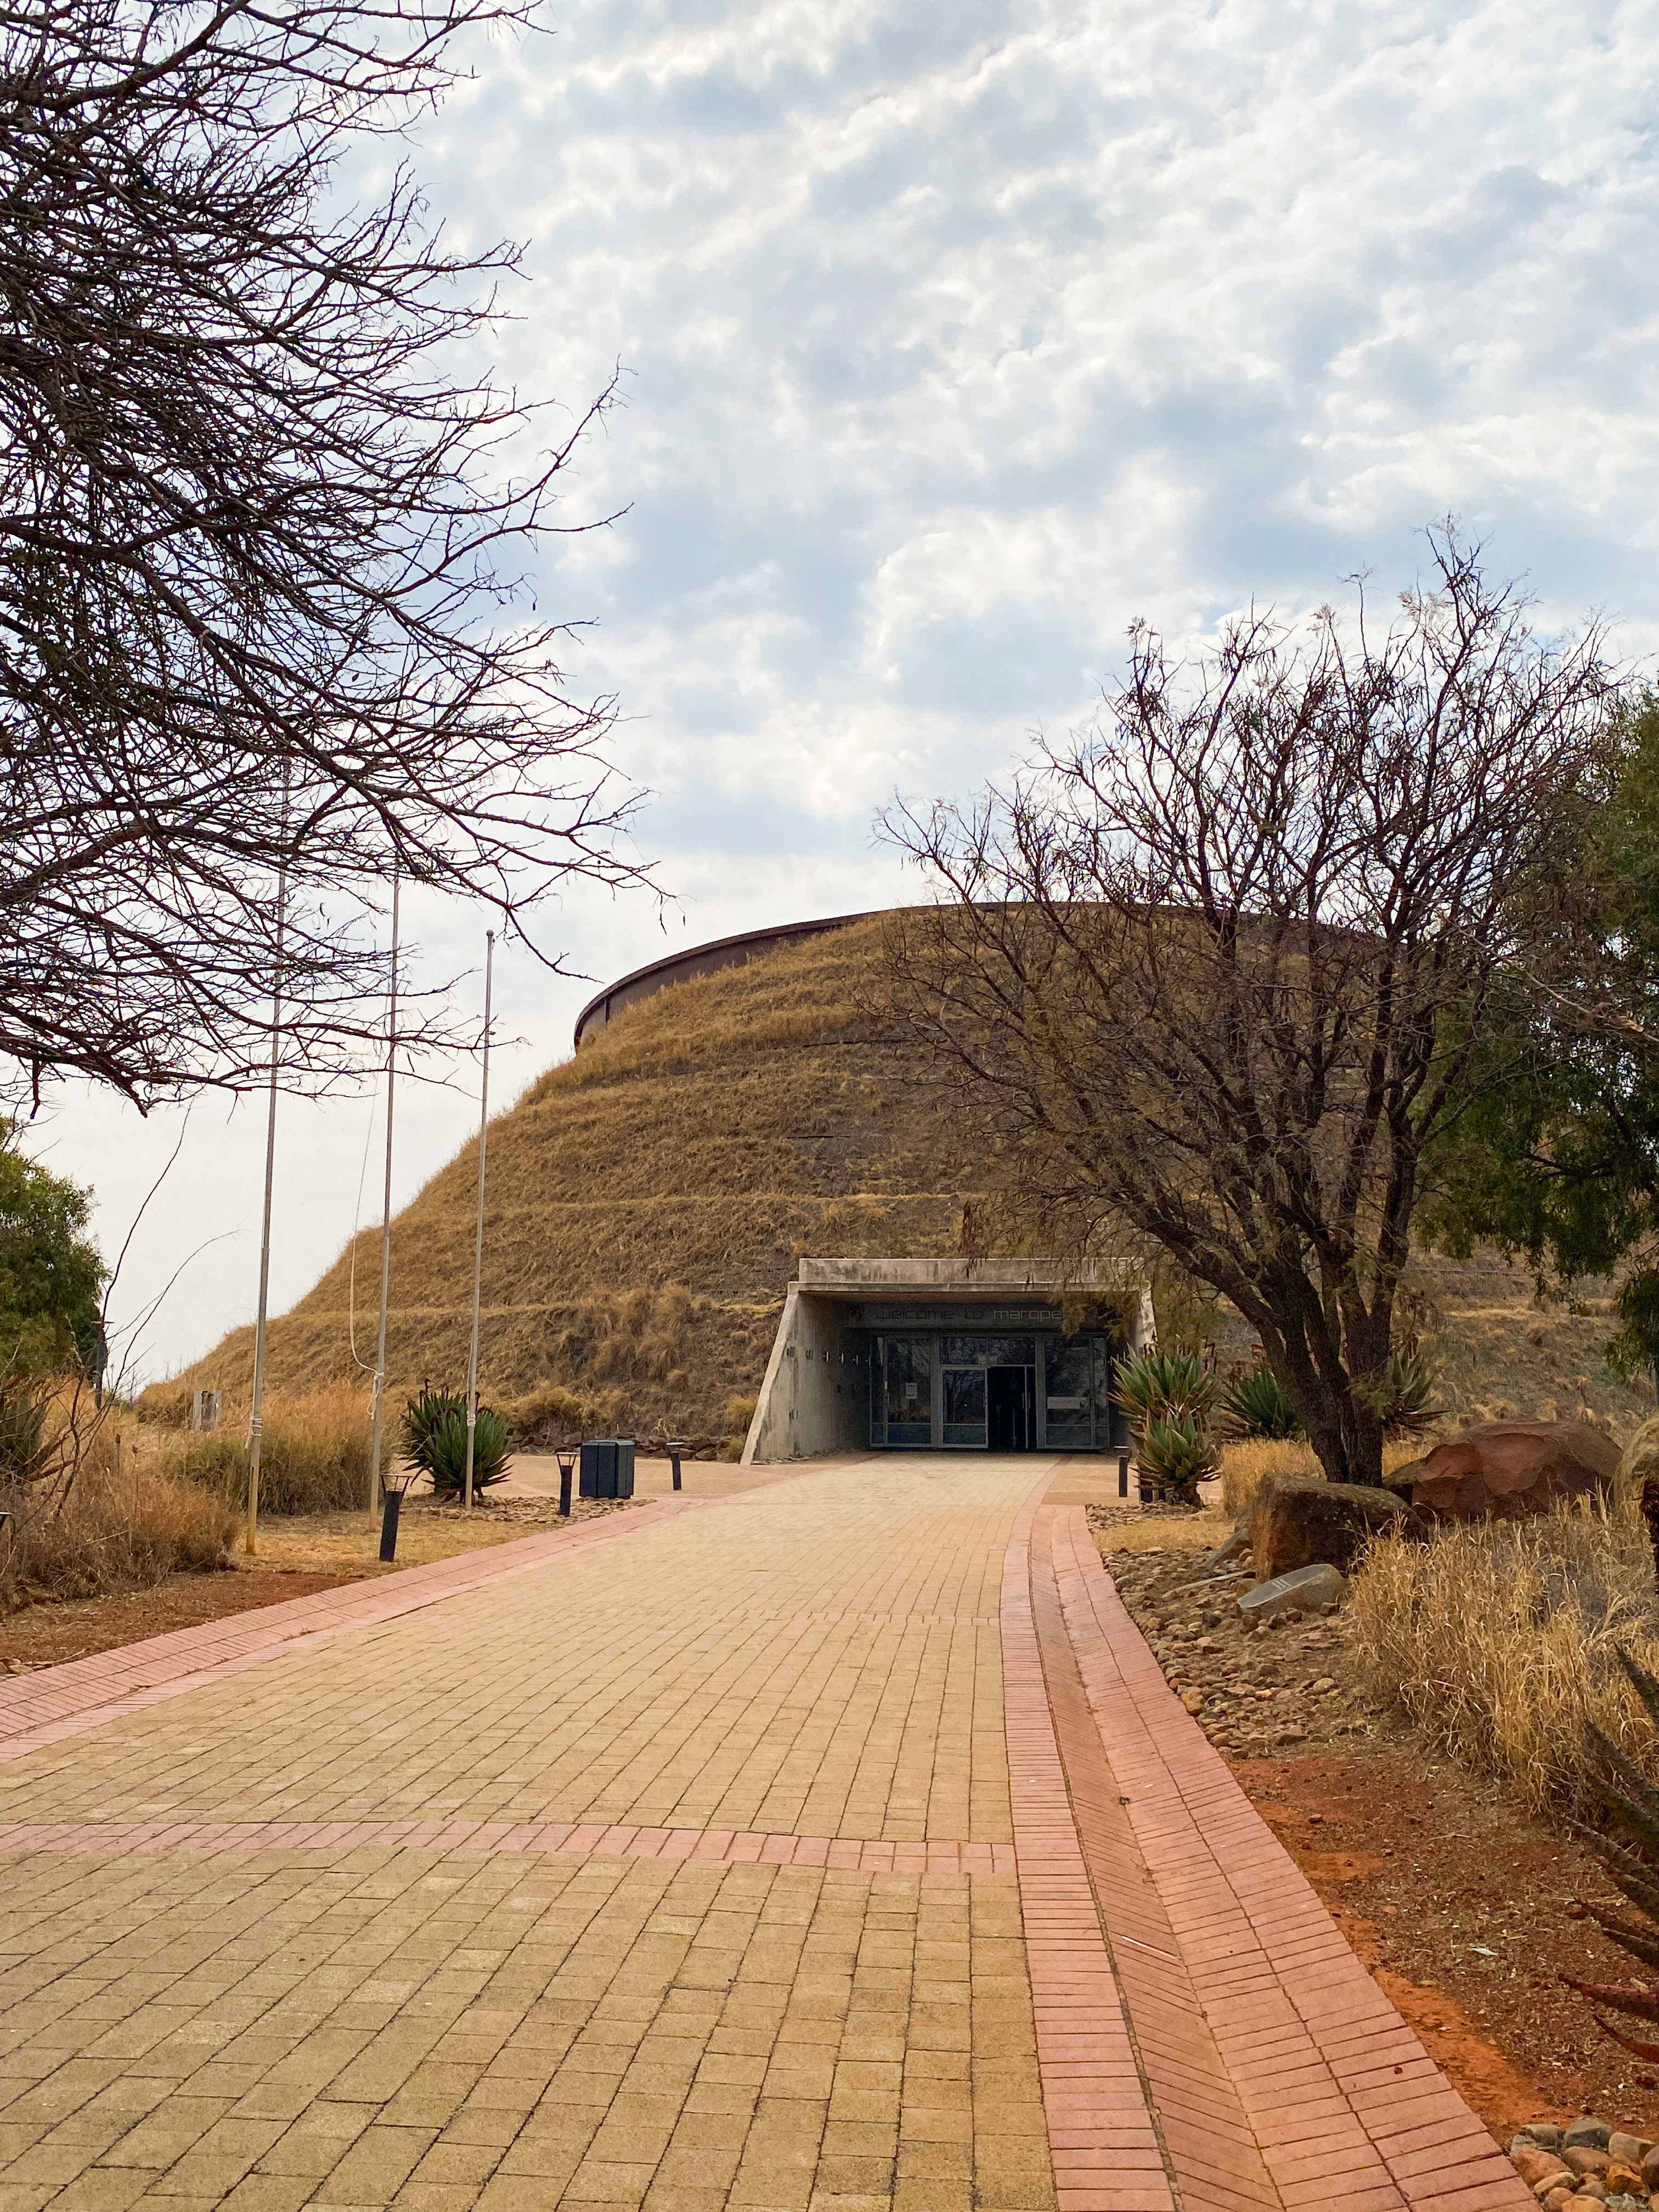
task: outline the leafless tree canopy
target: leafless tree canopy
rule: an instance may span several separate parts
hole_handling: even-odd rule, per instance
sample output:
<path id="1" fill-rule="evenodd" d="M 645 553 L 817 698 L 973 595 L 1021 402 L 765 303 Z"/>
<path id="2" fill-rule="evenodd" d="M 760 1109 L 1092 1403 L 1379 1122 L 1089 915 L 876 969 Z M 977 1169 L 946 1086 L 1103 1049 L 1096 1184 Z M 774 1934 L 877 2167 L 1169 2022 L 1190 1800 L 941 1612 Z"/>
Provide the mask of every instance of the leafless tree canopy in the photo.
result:
<path id="1" fill-rule="evenodd" d="M 939 901 L 894 930 L 894 980 L 900 1011 L 930 1046 L 933 1073 L 1000 1150 L 1011 1196 L 1037 1231 L 1088 1249 L 1131 1234 L 1228 1297 L 1252 1325 L 1332 1479 L 1381 1480 L 1379 1407 L 1426 1148 L 1459 1109 L 1470 1045 L 1495 976 L 1549 927 L 1545 904 L 1517 895 L 1569 811 L 1595 793 L 1608 690 L 1597 635 L 1553 647 L 1532 635 L 1522 603 L 1444 535 L 1431 591 L 1407 598 L 1387 634 L 1327 611 L 1295 635 L 1256 615 L 1231 624 L 1217 650 L 1182 666 L 1145 627 L 1133 633 L 1131 672 L 1097 727 L 968 811 L 896 811 L 888 829 L 933 880 Z"/>
<path id="2" fill-rule="evenodd" d="M 412 877 L 495 902 L 510 921 L 572 871 L 616 877 L 619 799 L 594 751 L 609 707 L 568 698 L 558 671 L 562 632 L 532 607 L 524 572 L 557 517 L 554 487 L 581 422 L 550 433 L 507 393 L 466 378 L 457 349 L 486 322 L 511 249 L 450 253 L 404 167 L 378 205 L 346 206 L 337 167 L 362 132 L 394 133 L 447 88 L 457 37 L 488 24 L 516 26 L 523 0 L 19 0 L 0 3 L 0 1055 L 24 1080 L 76 1070 L 139 1094 L 161 1083 L 235 1079 L 267 1048 L 258 1031 L 276 958 L 276 878 L 285 874 L 289 1062 L 322 1067 L 363 1027 L 362 992 L 380 981 L 365 914 L 382 907 L 392 855 Z"/>

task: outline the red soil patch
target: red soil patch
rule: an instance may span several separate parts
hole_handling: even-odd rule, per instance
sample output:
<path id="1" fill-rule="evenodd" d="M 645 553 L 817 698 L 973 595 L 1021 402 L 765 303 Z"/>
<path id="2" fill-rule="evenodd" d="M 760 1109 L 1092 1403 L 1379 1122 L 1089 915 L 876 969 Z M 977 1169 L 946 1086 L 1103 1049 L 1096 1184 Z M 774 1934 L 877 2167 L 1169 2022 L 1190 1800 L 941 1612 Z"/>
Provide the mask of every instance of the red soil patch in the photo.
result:
<path id="1" fill-rule="evenodd" d="M 216 1573 L 174 1575 L 151 1589 L 125 1595 L 34 1605 L 0 1621 L 0 1670 L 10 1671 L 60 1663 L 137 1642 L 155 1636 L 335 1588 L 362 1577 L 351 1572 L 308 1571 L 253 1567 Z"/>
<path id="2" fill-rule="evenodd" d="M 1588 1923 L 1568 1916 L 1576 1898 L 1611 1899 L 1611 1886 L 1598 1863 L 1569 1838 L 1528 1818 L 1499 1786 L 1476 1780 L 1408 1740 L 1357 1744 L 1352 1753 L 1231 1761 L 1237 1779 L 1333 1912 L 1347 1939 L 1468 2102 L 1504 2143 L 1524 2120 L 1592 2112 L 1650 2136 L 1659 2120 L 1659 2078 L 1595 2029 L 1584 2001 L 1559 1986 L 1563 1972 L 1589 1979 L 1630 1979 L 1633 1965 Z"/>

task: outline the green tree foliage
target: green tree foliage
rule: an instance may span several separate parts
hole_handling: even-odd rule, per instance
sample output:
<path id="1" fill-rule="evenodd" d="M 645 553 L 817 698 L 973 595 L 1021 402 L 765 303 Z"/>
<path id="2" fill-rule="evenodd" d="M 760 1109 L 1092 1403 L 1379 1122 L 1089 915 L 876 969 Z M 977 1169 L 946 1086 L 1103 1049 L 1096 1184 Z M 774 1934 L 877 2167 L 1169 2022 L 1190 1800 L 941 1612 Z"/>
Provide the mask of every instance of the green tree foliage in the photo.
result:
<path id="1" fill-rule="evenodd" d="M 1431 1240 L 1457 1254 L 1482 1239 L 1529 1259 L 1542 1278 L 1565 1283 L 1634 1261 L 1618 1298 L 1620 1328 L 1607 1348 L 1610 1362 L 1626 1373 L 1659 1369 L 1659 697 L 1650 692 L 1627 707 L 1618 726 L 1618 769 L 1606 801 L 1567 836 L 1528 895 L 1553 909 L 1548 969 L 1510 979 L 1492 997 L 1468 1073 L 1467 1107 L 1432 1156 L 1431 1190 L 1422 1220 Z"/>
<path id="2" fill-rule="evenodd" d="M 101 1298 L 108 1273 L 87 1230 L 91 1194 L 49 1173 L 16 1151 L 9 1126 L 0 1124 L 0 1371 L 15 1377 L 41 1375 L 72 1367 L 94 1376 L 100 1372 L 104 1354 Z"/>

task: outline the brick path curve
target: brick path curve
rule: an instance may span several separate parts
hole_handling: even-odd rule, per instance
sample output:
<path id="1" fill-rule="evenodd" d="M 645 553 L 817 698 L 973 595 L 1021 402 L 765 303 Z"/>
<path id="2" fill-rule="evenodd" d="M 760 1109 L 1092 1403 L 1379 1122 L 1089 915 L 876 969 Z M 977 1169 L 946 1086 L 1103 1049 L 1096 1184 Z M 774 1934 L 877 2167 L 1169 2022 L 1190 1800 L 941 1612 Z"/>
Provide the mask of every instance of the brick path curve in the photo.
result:
<path id="1" fill-rule="evenodd" d="M 1532 2197 L 1369 1976 L 1178 1701 L 1117 1600 L 1078 1509 L 1042 1504 L 1053 1464 L 962 1458 L 832 1464 L 717 1504 L 680 1499 L 207 1626 L 0 1686 L 0 2212 L 125 2212 L 136 2204 L 245 2212 L 512 2212 L 564 2203 L 673 2212 L 1232 2212 L 1235 2207 L 1520 2212 Z"/>

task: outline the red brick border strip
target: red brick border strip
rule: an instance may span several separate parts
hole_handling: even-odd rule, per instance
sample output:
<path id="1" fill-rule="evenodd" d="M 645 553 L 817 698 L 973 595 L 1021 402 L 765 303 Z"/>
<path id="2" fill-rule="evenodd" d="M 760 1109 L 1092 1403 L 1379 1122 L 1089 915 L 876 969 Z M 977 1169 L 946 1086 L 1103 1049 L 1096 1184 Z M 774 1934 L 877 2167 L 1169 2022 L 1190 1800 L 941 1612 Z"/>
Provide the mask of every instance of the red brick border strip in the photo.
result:
<path id="1" fill-rule="evenodd" d="M 293 1650 L 304 1650 L 346 1631 L 380 1624 L 455 1595 L 494 1584 L 682 1515 L 729 1502 L 681 1497 L 644 1504 L 572 1526 L 173 1632 L 0 1683 L 0 1764 Z"/>
<path id="2" fill-rule="evenodd" d="M 1282 2212 L 1283 2200 L 1272 2179 L 1152 1874 L 1137 1845 L 1117 1780 L 1107 1759 L 1063 1615 L 1054 1549 L 1057 1512 L 1046 1507 L 1036 1515 L 1031 1555 L 1032 1601 L 1048 1698 L 1081 1847 L 1168 2159 L 1183 2203 L 1207 2212 Z"/>
<path id="3" fill-rule="evenodd" d="M 1346 1942 L 1310 1885 L 1243 1795 L 1223 1760 L 1174 1696 L 1107 1575 L 1079 1508 L 1048 1509 L 1063 1620 L 1110 1768 L 1119 1785 L 1140 1865 L 1149 1871 L 1203 2010 L 1285 2207 L 1340 2206 L 1352 2212 L 1528 2212 L 1532 2194 Z"/>
<path id="4" fill-rule="evenodd" d="M 624 1825 L 402 1820 L 374 1821 L 124 1821 L 40 1824 L 0 1822 L 0 1856 L 43 1854 L 213 1853 L 258 1850 L 341 1852 L 367 1847 L 428 1850 L 443 1852 L 586 1855 L 924 1874 L 1014 1873 L 1015 1847 L 1006 1844 L 825 1838 L 781 1832 L 638 1827 Z"/>
<path id="5" fill-rule="evenodd" d="M 1078 1837 L 1049 1706 L 1031 1601 L 1030 1564 L 1031 1532 L 1047 1473 L 1018 1514 L 1005 1556 L 1000 1607 L 1004 1708 L 1020 1899 L 1035 2017 L 1038 2064 L 1060 2212 L 1176 2212 L 1176 2199 Z"/>

